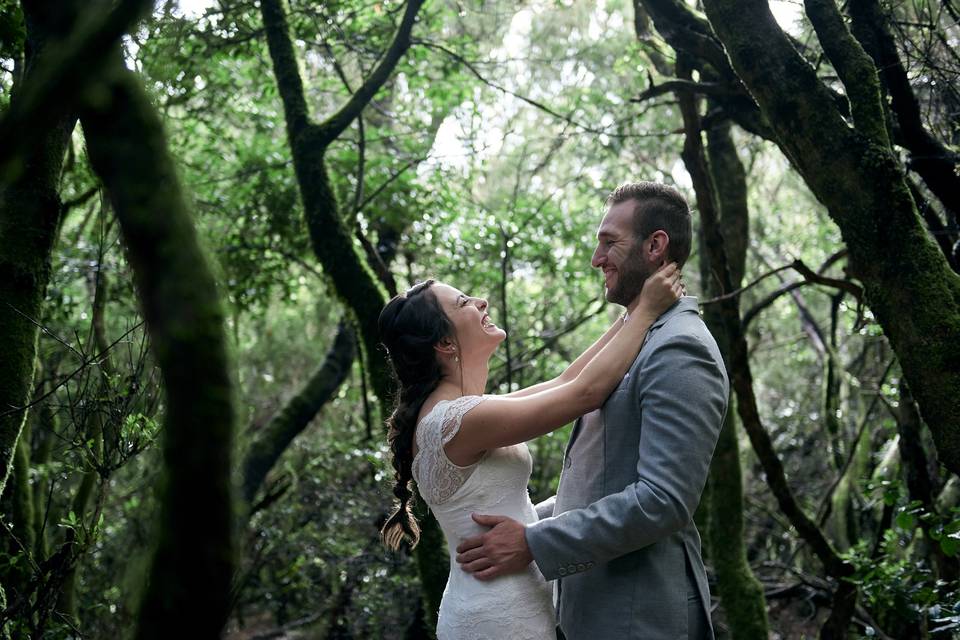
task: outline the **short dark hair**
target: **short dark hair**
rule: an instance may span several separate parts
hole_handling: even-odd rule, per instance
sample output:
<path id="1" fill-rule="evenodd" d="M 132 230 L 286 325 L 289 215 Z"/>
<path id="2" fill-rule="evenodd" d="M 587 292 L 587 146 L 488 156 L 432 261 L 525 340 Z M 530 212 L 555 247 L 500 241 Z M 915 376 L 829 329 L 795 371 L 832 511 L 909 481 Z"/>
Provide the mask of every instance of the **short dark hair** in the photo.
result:
<path id="1" fill-rule="evenodd" d="M 610 193 L 606 201 L 607 206 L 618 204 L 632 200 L 637 202 L 633 212 L 634 233 L 638 240 L 644 239 L 657 230 L 664 230 L 669 237 L 668 258 L 682 266 L 688 258 L 691 250 L 692 230 L 691 214 L 686 200 L 676 188 L 662 183 L 646 181 L 621 184 Z"/>

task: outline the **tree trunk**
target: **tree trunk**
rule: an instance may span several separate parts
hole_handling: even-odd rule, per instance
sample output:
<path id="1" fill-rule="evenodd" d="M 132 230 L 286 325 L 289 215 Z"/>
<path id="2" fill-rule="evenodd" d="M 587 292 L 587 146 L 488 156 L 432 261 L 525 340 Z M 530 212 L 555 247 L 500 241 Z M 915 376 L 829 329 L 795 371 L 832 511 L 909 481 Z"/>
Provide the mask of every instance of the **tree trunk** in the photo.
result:
<path id="1" fill-rule="evenodd" d="M 0 373 L 0 495 L 3 491 L 27 414 L 26 409 L 33 385 L 42 304 L 50 276 L 52 250 L 56 242 L 62 218 L 62 211 L 58 187 L 65 152 L 76 121 L 74 112 L 58 116 L 48 128 L 24 131 L 21 136 L 30 139 L 28 151 L 22 155 L 16 178 L 7 183 L 0 174 L 0 312 L 0 341 L 2 345 Z M 29 2 L 24 9 L 27 31 L 24 83 L 32 82 L 38 60 L 49 45 L 65 35 L 62 16 L 54 18 Z M 11 109 L 20 101 L 22 86 L 14 86 Z"/>
<path id="2" fill-rule="evenodd" d="M 730 625 L 733 638 L 762 638 L 768 635 L 766 603 L 762 586 L 753 573 L 748 562 L 744 538 L 742 477 L 735 401 L 731 392 L 730 405 L 718 441 L 711 470 L 712 490 L 711 499 L 710 538 L 714 553 L 712 560 L 717 571 L 718 589 Z M 719 218 L 730 271 L 734 286 L 739 287 L 744 275 L 749 234 L 746 175 L 732 139 L 729 123 L 723 122 L 711 127 L 707 132 L 709 165 L 719 207 Z M 704 316 L 714 335 L 723 335 L 717 313 L 711 308 Z M 725 361 L 730 362 L 729 345 L 725 339 L 720 344 Z M 701 253 L 708 262 L 709 250 L 701 236 Z M 714 280 L 710 296 L 723 294 Z"/>
<path id="3" fill-rule="evenodd" d="M 951 270 L 944 256 L 923 228 L 900 166 L 889 145 L 875 66 L 848 32 L 832 0 L 808 0 L 806 7 L 822 44 L 846 87 L 855 126 L 850 128 L 811 66 L 798 54 L 775 21 L 766 2 L 758 0 L 705 0 L 706 11 L 738 74 L 753 95 L 776 135 L 776 140 L 839 227 L 848 248 L 851 272 L 863 282 L 867 301 L 891 343 L 935 441 L 940 459 L 953 473 L 960 473 L 960 428 L 956 420 L 960 406 L 960 277 Z"/>
<path id="4" fill-rule="evenodd" d="M 337 293 L 355 317 L 373 389 L 383 413 L 391 395 L 391 378 L 385 355 L 380 345 L 377 321 L 386 299 L 374 276 L 354 247 L 353 240 L 344 223 L 325 162 L 326 149 L 362 111 L 387 79 L 410 44 L 410 35 L 422 0 L 409 0 L 390 47 L 364 82 L 351 96 L 342 108 L 319 124 L 311 123 L 282 0 L 262 0 L 261 9 L 274 72 L 283 104 L 289 144 L 314 252 Z M 424 544 L 418 545 L 415 551 L 427 613 L 434 624 L 448 573 L 448 558 L 443 544 Z M 427 512 L 421 519 L 421 538 L 442 540 L 442 534 L 434 517 Z"/>
<path id="5" fill-rule="evenodd" d="M 824 565 L 828 575 L 840 581 L 837 592 L 847 598 L 843 580 L 853 573 L 853 567 L 839 556 L 813 521 L 803 512 L 787 482 L 785 473 L 768 434 L 761 423 L 754 390 L 746 340 L 739 314 L 737 296 L 720 300 L 717 306 L 716 317 L 725 346 L 729 351 L 729 359 L 726 363 L 737 398 L 737 410 L 767 477 L 767 481 L 783 512 Z M 699 133 L 701 126 L 695 100 L 689 93 L 681 93 L 678 97 L 686 134 L 682 155 L 698 196 L 697 202 L 701 217 L 704 243 L 707 249 L 703 256 L 710 261 L 711 278 L 716 278 L 723 293 L 735 291 L 717 211 L 717 198 L 713 196 L 716 190 L 708 168 Z M 683 64 L 684 76 L 690 78 L 689 65 Z"/>
<path id="6" fill-rule="evenodd" d="M 81 117 L 91 163 L 107 189 L 121 228 L 156 359 L 162 373 L 165 395 L 163 454 L 167 474 L 162 483 L 156 548 L 138 620 L 137 638 L 165 638 L 181 636 L 189 623 L 191 636 L 219 637 L 227 617 L 234 561 L 233 502 L 231 467 L 234 410 L 220 298 L 197 238 L 156 111 L 135 76 L 126 69 L 118 48 L 111 55 L 93 103 L 83 105 Z"/>
<path id="7" fill-rule="evenodd" d="M 717 574 L 717 589 L 734 639 L 767 637 L 768 631 L 766 604 L 762 587 L 749 566 L 744 540 L 742 476 L 734 401 L 732 397 L 719 437 L 710 471 L 709 537 L 712 562 Z M 697 199 L 699 206 L 707 200 L 716 201 L 719 211 L 718 220 L 701 219 L 699 239 L 704 294 L 713 297 L 724 294 L 720 281 L 711 274 L 716 263 L 710 258 L 710 249 L 705 240 L 703 226 L 715 221 L 724 228 L 710 231 L 723 234 L 734 286 L 738 287 L 743 278 L 748 236 L 748 211 L 745 173 L 732 142 L 729 123 L 719 123 L 708 131 L 709 167 L 715 192 L 703 192 L 703 184 L 698 181 Z M 730 363 L 729 344 L 715 305 L 704 308 L 704 318 L 712 334 L 716 336 L 725 362 Z M 702 135 L 697 131 L 687 131 L 687 135 Z M 691 172 L 698 170 L 694 167 L 687 170 Z"/>

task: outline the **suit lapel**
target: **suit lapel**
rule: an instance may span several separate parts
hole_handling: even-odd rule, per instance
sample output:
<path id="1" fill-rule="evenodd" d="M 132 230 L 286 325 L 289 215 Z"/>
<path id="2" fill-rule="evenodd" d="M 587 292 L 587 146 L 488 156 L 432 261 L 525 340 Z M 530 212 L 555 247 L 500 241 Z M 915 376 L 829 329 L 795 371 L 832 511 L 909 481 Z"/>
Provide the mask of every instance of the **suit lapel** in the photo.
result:
<path id="1" fill-rule="evenodd" d="M 579 434 L 581 428 L 582 422 L 582 416 L 577 418 L 574 424 L 574 426 L 567 444 L 564 455 L 564 460 L 568 456 L 572 446 L 574 442 Z"/>
<path id="2" fill-rule="evenodd" d="M 685 311 L 699 312 L 698 302 L 697 298 L 690 296 L 683 296 L 666 311 L 658 317 L 647 332 L 641 347 L 641 352 L 653 333 L 667 322 L 671 317 Z M 582 424 L 582 416 L 576 420 L 564 454 L 565 459 L 568 456 L 573 444 L 577 438 L 580 432 Z"/>

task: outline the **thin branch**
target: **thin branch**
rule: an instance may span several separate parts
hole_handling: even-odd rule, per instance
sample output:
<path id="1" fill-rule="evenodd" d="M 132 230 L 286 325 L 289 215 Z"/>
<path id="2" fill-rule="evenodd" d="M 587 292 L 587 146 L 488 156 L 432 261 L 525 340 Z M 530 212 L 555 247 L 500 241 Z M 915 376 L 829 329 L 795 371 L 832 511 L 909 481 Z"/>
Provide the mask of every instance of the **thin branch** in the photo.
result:
<path id="1" fill-rule="evenodd" d="M 616 138 L 649 137 L 662 134 L 619 134 L 607 128 L 598 129 L 584 124 L 573 119 L 540 102 L 511 90 L 483 76 L 473 62 L 469 61 L 459 54 L 438 43 L 419 39 L 415 39 L 412 44 L 425 46 L 442 52 L 466 67 L 476 78 L 489 87 L 518 99 L 533 107 L 546 113 L 561 121 L 571 124 L 584 132 L 598 135 L 602 134 Z M 671 135 L 676 132 L 670 132 Z"/>
<path id="2" fill-rule="evenodd" d="M 426 156 L 418 157 L 410 160 L 398 171 L 393 174 L 388 178 L 371 193 L 364 198 L 356 207 L 353 213 L 355 215 L 364 209 L 392 183 L 401 177 L 407 171 L 413 167 L 427 160 L 431 156 Z"/>
<path id="3" fill-rule="evenodd" d="M 655 85 L 651 76 L 648 88 L 637 96 L 628 101 L 638 103 L 672 92 L 683 91 L 706 95 L 712 95 L 731 96 L 740 94 L 737 88 L 724 83 L 716 82 L 699 82 L 682 79 L 670 79 Z"/>
<path id="4" fill-rule="evenodd" d="M 61 203 L 61 211 L 64 213 L 75 207 L 83 205 L 99 192 L 101 186 L 97 185 L 97 186 L 92 187 L 75 197 L 69 200 L 67 200 Z"/>
<path id="5" fill-rule="evenodd" d="M 60 382 L 54 386 L 47 392 L 38 397 L 28 404 L 21 407 L 14 407 L 0 413 L 0 419 L 21 411 L 25 411 L 38 404 L 50 396 L 58 389 L 63 386 L 88 366 L 97 362 L 103 358 L 114 346 L 122 341 L 131 333 L 142 326 L 145 321 L 140 321 L 126 332 L 118 338 L 105 349 L 89 359 L 84 360 L 80 366 L 69 374 Z"/>
<path id="6" fill-rule="evenodd" d="M 423 0 L 408 0 L 402 20 L 389 47 L 369 76 L 341 109 L 329 117 L 319 126 L 320 136 L 320 144 L 328 144 L 339 136 L 363 110 L 391 75 L 398 62 L 411 44 L 411 32 Z"/>

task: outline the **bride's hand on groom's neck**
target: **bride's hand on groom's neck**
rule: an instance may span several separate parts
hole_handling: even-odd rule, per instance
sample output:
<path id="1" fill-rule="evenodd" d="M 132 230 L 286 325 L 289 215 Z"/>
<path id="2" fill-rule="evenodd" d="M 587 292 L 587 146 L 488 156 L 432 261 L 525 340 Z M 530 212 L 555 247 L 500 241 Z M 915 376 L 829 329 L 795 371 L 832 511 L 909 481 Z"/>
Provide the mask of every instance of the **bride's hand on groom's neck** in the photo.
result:
<path id="1" fill-rule="evenodd" d="M 639 313 L 651 320 L 655 319 L 673 305 L 683 294 L 682 272 L 675 262 L 670 262 L 660 267 L 654 274 L 647 278 L 638 297 L 639 301 L 633 313 Z"/>

